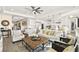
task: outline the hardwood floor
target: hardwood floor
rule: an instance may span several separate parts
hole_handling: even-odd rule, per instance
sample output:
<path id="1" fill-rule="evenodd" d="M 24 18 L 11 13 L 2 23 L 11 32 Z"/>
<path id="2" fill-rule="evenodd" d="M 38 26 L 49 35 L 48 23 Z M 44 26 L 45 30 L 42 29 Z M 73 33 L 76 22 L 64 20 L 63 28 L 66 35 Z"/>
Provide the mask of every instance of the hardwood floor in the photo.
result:
<path id="1" fill-rule="evenodd" d="M 28 52 L 28 50 L 23 46 L 21 41 L 16 43 L 12 43 L 12 37 L 11 36 L 7 38 L 3 38 L 3 52 Z"/>
<path id="2" fill-rule="evenodd" d="M 3 52 L 29 52 L 24 46 L 23 44 L 22 46 L 22 41 L 17 42 L 13 43 L 12 42 L 12 37 L 10 36 L 11 37 L 6 38 L 8 37 L 3 38 Z M 46 52 L 48 48 L 44 49 L 46 50 L 40 50 L 40 52 Z"/>

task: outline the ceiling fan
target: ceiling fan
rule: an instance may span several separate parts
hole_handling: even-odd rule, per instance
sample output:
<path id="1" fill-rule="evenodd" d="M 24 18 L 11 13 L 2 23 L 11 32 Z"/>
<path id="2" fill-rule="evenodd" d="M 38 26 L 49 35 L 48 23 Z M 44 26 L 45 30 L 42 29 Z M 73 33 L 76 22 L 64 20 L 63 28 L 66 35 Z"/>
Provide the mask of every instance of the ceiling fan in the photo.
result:
<path id="1" fill-rule="evenodd" d="M 40 7 L 30 6 L 31 8 L 31 12 L 32 10 L 33 14 L 37 15 L 35 14 L 42 14 L 40 13 L 44 11 L 42 10 L 41 9 Z M 26 9 L 27 9 L 27 8 L 26 7 Z"/>

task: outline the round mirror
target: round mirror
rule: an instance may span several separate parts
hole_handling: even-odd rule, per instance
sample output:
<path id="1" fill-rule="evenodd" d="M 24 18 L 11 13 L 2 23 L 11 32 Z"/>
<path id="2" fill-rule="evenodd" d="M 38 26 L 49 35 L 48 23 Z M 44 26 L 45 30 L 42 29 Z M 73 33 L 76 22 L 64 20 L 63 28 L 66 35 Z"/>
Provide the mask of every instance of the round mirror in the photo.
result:
<path id="1" fill-rule="evenodd" d="M 8 26 L 9 25 L 9 21 L 5 20 L 4 20 L 0 23 L 4 26 Z"/>

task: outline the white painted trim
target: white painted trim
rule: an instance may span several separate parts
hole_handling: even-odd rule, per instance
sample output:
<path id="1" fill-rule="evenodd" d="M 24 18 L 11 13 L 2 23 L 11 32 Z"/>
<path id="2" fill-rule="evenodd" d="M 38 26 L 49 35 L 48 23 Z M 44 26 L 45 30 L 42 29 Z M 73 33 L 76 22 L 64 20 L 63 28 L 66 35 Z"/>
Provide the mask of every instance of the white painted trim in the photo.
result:
<path id="1" fill-rule="evenodd" d="M 8 11 L 4 10 L 4 14 L 5 13 L 13 15 L 16 15 L 25 17 L 36 18 L 34 16 L 30 15 L 26 15 L 18 13 Z"/>

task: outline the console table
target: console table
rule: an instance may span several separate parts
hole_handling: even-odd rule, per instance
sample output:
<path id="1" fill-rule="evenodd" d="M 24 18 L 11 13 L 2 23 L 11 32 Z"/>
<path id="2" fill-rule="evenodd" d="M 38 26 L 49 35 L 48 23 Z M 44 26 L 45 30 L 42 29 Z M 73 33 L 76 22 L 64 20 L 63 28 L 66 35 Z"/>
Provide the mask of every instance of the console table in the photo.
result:
<path id="1" fill-rule="evenodd" d="M 9 29 L 5 30 L 4 28 L 2 31 L 1 29 L 2 35 L 3 36 L 9 37 L 11 34 L 11 30 Z"/>
<path id="2" fill-rule="evenodd" d="M 43 37 L 39 37 L 40 39 L 39 41 L 37 37 L 37 40 L 35 41 L 34 42 L 30 36 L 27 37 L 23 38 L 22 43 L 25 47 L 28 47 L 26 48 L 30 51 L 35 51 L 37 48 L 42 47 L 43 50 L 44 48 L 46 43 L 48 43 L 48 40 L 47 39 Z"/>

